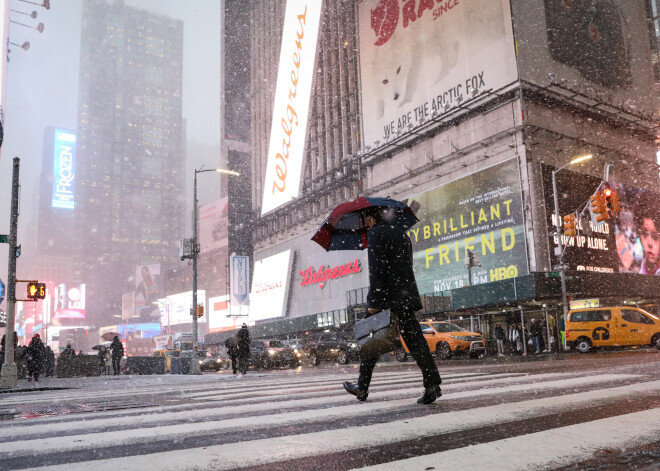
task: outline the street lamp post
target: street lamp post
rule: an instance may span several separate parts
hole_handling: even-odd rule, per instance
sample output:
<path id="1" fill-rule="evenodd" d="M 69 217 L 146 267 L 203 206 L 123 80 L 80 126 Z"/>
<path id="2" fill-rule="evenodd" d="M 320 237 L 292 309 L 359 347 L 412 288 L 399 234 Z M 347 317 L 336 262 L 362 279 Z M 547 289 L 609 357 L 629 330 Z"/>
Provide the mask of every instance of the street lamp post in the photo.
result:
<path id="1" fill-rule="evenodd" d="M 191 362 L 190 374 L 201 374 L 197 357 L 198 347 L 198 332 L 197 309 L 197 263 L 199 254 L 198 233 L 197 224 L 198 226 L 198 210 L 197 187 L 197 173 L 214 172 L 235 176 L 239 176 L 240 174 L 231 170 L 219 169 L 194 169 L 193 219 L 193 232 L 192 251 L 193 273 L 192 299 L 193 309 L 192 317 L 193 351 L 193 358 Z"/>
<path id="2" fill-rule="evenodd" d="M 556 170 L 552 170 L 552 181 L 556 230 L 557 238 L 557 247 L 555 247 L 555 253 L 558 262 L 557 267 L 559 269 L 562 295 L 562 303 L 564 322 L 566 322 L 568 311 L 565 266 L 563 262 L 564 250 L 561 232 L 561 219 L 559 210 L 557 184 L 556 181 L 556 174 L 568 166 L 591 159 L 593 155 L 586 155 L 575 159 Z M 566 342 L 564 339 L 564 350 L 566 347 Z"/>

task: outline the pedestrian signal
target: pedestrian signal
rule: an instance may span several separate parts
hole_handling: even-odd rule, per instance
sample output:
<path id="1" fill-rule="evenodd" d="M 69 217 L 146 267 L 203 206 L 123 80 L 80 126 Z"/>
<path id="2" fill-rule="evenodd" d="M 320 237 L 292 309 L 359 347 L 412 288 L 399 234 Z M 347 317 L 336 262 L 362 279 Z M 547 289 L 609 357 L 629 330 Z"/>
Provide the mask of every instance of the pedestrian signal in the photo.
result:
<path id="1" fill-rule="evenodd" d="M 572 213 L 572 214 L 563 217 L 564 223 L 564 235 L 568 237 L 576 237 L 576 215 Z"/>
<path id="2" fill-rule="evenodd" d="M 27 286 L 27 298 L 34 300 L 40 299 L 44 299 L 46 295 L 46 284 L 37 282 L 29 282 Z"/>

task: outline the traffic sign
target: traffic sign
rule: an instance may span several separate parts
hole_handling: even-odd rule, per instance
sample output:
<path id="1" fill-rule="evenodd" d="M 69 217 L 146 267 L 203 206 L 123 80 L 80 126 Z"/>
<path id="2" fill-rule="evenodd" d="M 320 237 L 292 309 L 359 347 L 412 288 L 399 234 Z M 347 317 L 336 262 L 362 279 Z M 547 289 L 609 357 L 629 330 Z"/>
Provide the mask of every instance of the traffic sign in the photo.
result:
<path id="1" fill-rule="evenodd" d="M 8 243 L 8 236 L 5 234 L 0 234 L 0 243 Z"/>
<path id="2" fill-rule="evenodd" d="M 0 302 L 1 304 L 4 300 L 6 291 L 6 286 L 4 282 L 0 278 Z"/>
<path id="3" fill-rule="evenodd" d="M 230 294 L 230 314 L 235 315 L 247 315 L 247 311 L 249 303 L 249 258 L 246 256 L 240 256 L 232 255 L 230 258 L 230 281 L 231 285 Z"/>

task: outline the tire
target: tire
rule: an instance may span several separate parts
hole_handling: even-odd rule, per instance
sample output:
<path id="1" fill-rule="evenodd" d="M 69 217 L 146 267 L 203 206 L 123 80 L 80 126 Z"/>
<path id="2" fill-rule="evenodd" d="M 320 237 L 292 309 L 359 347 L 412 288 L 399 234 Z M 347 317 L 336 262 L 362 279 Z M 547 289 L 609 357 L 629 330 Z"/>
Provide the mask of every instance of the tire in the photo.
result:
<path id="1" fill-rule="evenodd" d="M 269 358 L 263 358 L 260 363 L 260 367 L 265 370 L 270 369 L 271 367 L 271 365 L 268 359 Z"/>
<path id="2" fill-rule="evenodd" d="M 578 352 L 583 353 L 588 353 L 592 350 L 593 346 L 591 340 L 585 337 L 581 337 L 576 340 L 574 349 L 575 348 Z"/>
<path id="3" fill-rule="evenodd" d="M 338 354 L 338 362 L 343 365 L 345 365 L 349 363 L 349 359 L 348 354 L 346 351 L 342 350 L 340 350 Z"/>
<path id="4" fill-rule="evenodd" d="M 395 351 L 395 357 L 398 362 L 405 362 L 407 359 L 408 355 L 404 348 L 402 347 Z"/>
<path id="5" fill-rule="evenodd" d="M 651 341 L 651 345 L 655 347 L 660 351 L 660 334 L 655 334 L 652 339 Z"/>
<path id="6" fill-rule="evenodd" d="M 317 355 L 316 352 L 311 352 L 309 356 L 310 362 L 313 366 L 317 366 L 320 364 L 320 360 Z"/>
<path id="7" fill-rule="evenodd" d="M 451 348 L 449 344 L 445 342 L 441 342 L 437 344 L 436 349 L 436 357 L 441 360 L 448 360 L 452 358 L 452 353 Z"/>

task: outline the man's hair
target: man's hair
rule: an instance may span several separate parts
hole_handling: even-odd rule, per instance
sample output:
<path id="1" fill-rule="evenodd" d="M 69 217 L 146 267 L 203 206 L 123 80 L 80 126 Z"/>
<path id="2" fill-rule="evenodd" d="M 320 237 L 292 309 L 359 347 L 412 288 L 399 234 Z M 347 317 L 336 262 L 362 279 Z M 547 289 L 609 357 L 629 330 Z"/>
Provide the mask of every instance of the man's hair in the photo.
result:
<path id="1" fill-rule="evenodd" d="M 657 229 L 660 229 L 660 202 L 657 194 L 649 191 L 644 191 L 638 195 L 635 199 L 633 212 L 634 214 L 634 223 L 636 228 L 640 228 L 643 224 L 643 219 L 651 219 L 655 224 Z"/>
<path id="2" fill-rule="evenodd" d="M 380 207 L 370 207 L 365 210 L 365 217 L 373 217 L 376 221 L 377 222 L 381 222 L 382 220 L 382 208 Z"/>

